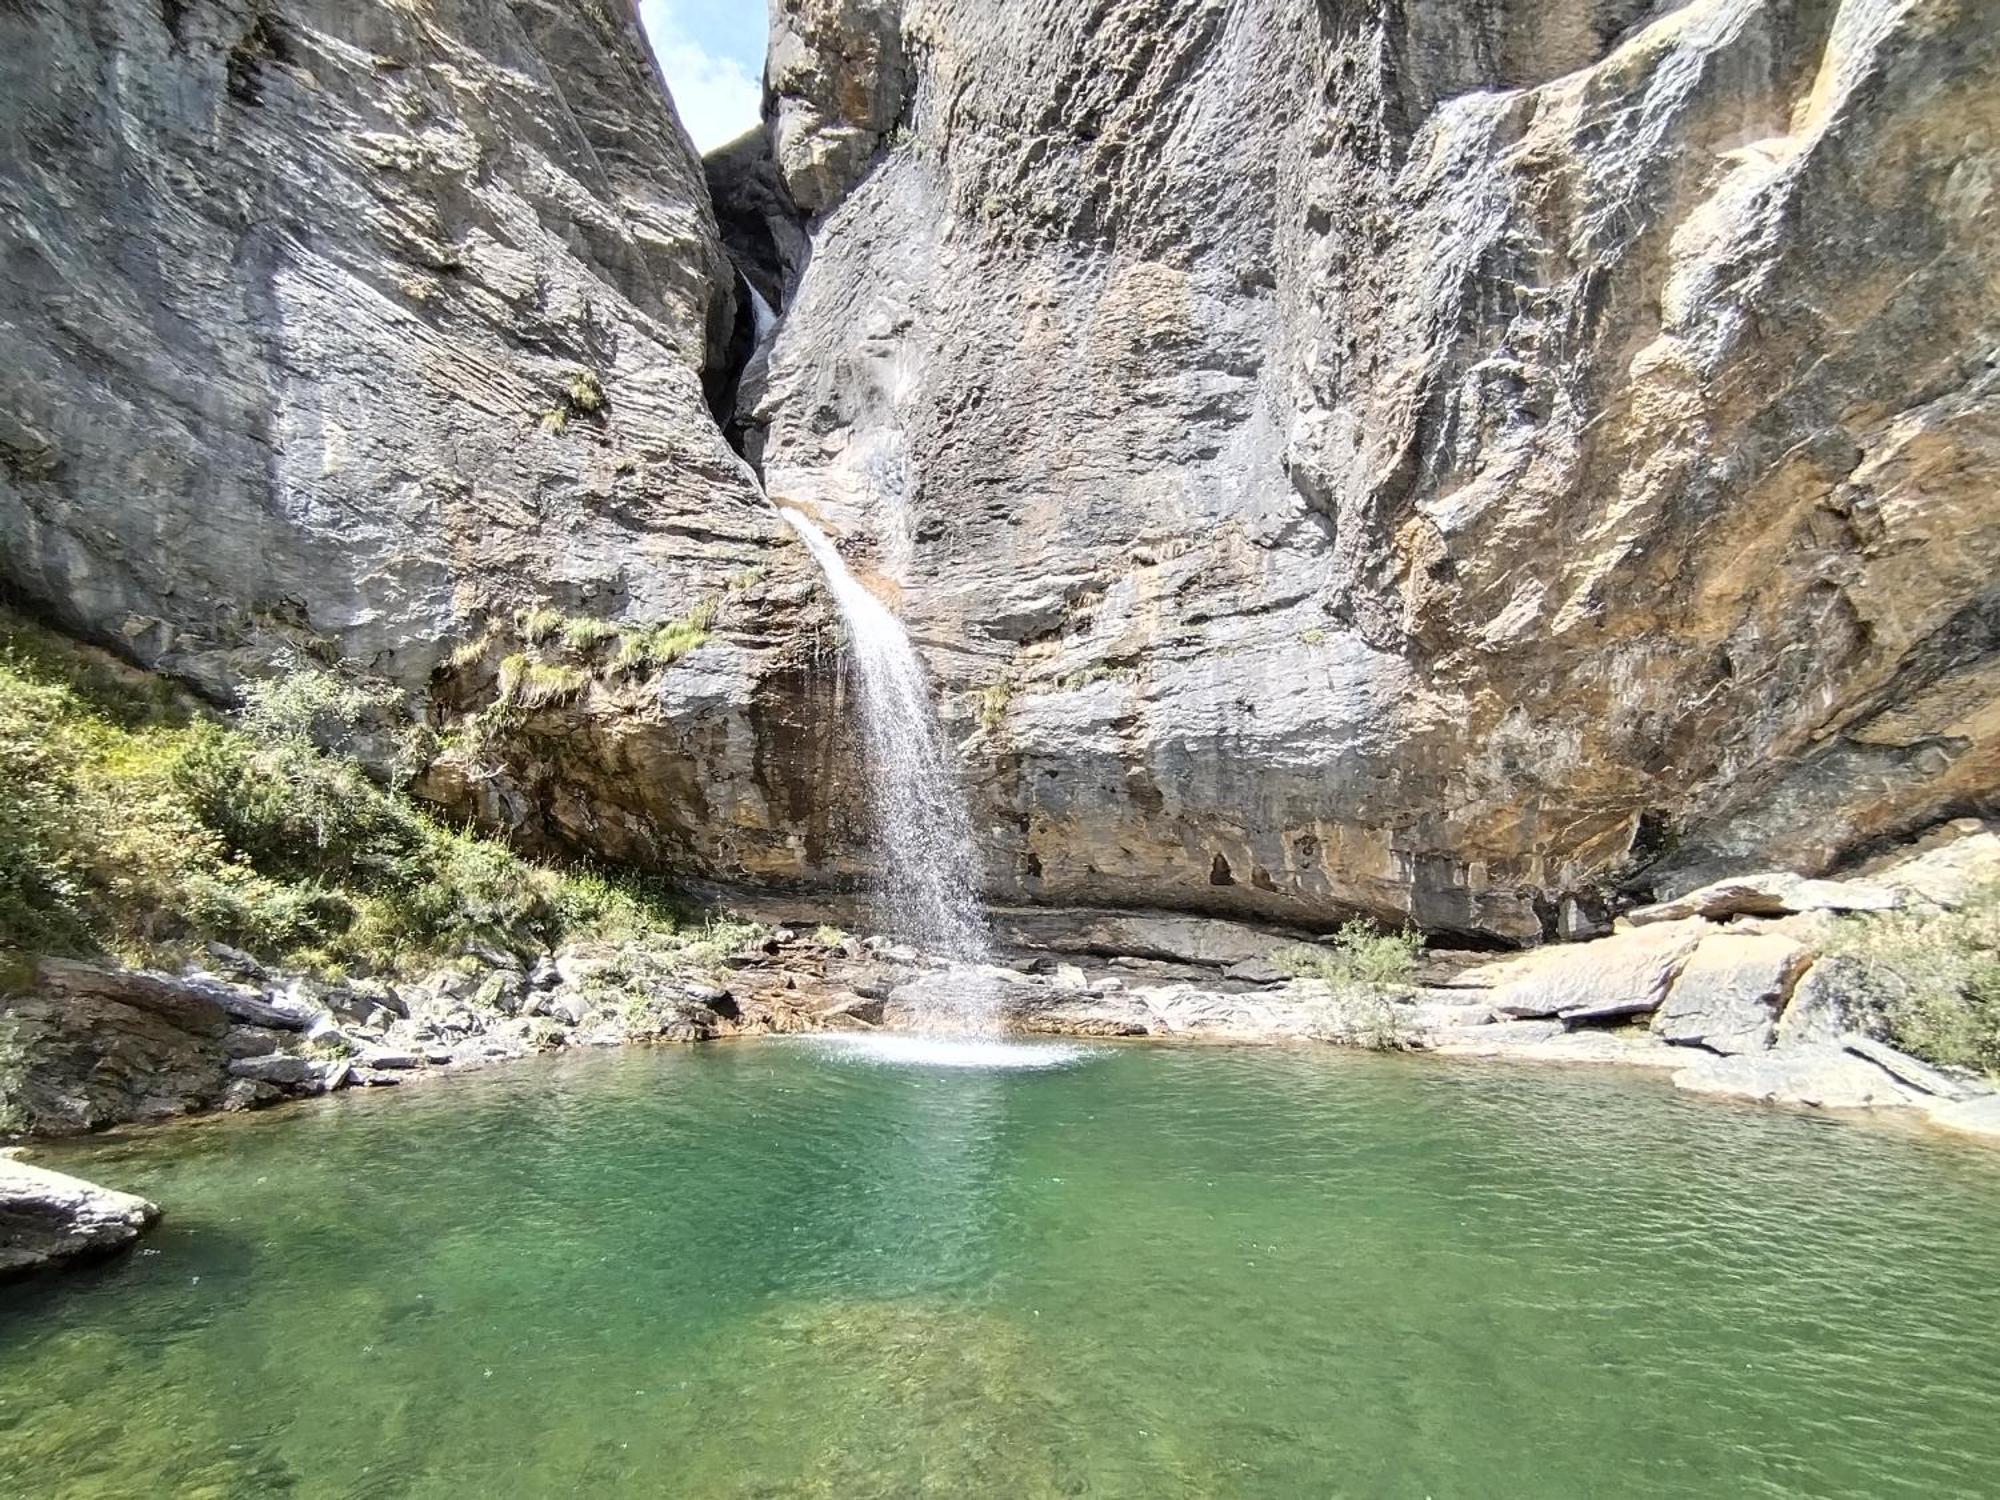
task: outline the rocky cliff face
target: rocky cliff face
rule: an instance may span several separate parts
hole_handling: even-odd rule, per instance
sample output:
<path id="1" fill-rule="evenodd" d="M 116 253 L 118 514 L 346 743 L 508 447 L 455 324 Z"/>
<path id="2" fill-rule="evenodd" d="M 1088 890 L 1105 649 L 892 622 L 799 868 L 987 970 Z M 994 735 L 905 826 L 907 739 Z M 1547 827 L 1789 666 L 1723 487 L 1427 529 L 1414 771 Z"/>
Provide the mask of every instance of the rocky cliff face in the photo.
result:
<path id="1" fill-rule="evenodd" d="M 788 595 L 743 584 L 781 529 L 706 408 L 701 377 L 727 346 L 738 304 L 701 173 L 623 0 L 120 0 L 88 9 L 16 0 L 0 18 L 0 575 L 64 623 L 221 696 L 294 653 L 339 660 L 401 686 L 443 729 L 480 714 L 477 754 L 447 751 L 426 786 L 454 808 L 619 857 L 781 873 L 800 863 L 796 818 L 772 805 L 785 774 L 752 775 L 802 700 L 781 671 Z M 575 664 L 552 659 L 562 625 L 600 621 L 638 639 L 688 617 L 712 618 L 699 667 L 668 673 L 658 651 L 608 669 L 622 637 L 607 635 Z M 522 631 L 519 612 L 538 609 L 559 622 Z"/>
<path id="2" fill-rule="evenodd" d="M 830 615 L 706 402 L 717 399 L 776 497 L 811 508 L 901 608 L 944 691 L 996 898 L 1169 908 L 1325 923 L 1353 910 L 1514 941 L 1590 930 L 1620 888 L 1668 895 L 1744 865 L 1816 869 L 1959 812 L 1991 810 L 2000 786 L 2000 290 L 1990 249 L 2000 217 L 2000 29 L 1981 0 L 1405 0 L 1369 7 L 1338 0 L 785 0 L 774 6 L 768 138 L 697 163 L 625 9 L 606 0 L 112 0 L 81 17 L 46 0 L 11 0 L 0 23 L 0 568 L 6 586 L 80 630 L 220 695 L 300 652 L 395 682 L 444 737 L 422 790 L 524 837 L 634 862 L 782 885 L 845 880 L 862 862 Z M 754 361 L 717 217 L 752 282 L 788 301 L 775 345 Z"/>
<path id="3" fill-rule="evenodd" d="M 1516 940 L 1585 927 L 1621 880 L 1669 893 L 1746 863 L 1820 870 L 1856 848 L 1992 802 L 2000 783 L 2000 287 L 1990 249 L 2000 225 L 2000 28 L 1977 0 L 1483 0 L 1483 4 L 986 0 L 789 0 L 774 9 L 774 148 L 798 204 L 823 214 L 758 407 L 770 492 L 814 510 L 893 591 L 950 695 L 996 891 L 1015 897 L 1206 908 L 1321 920 L 1346 906 Z"/>

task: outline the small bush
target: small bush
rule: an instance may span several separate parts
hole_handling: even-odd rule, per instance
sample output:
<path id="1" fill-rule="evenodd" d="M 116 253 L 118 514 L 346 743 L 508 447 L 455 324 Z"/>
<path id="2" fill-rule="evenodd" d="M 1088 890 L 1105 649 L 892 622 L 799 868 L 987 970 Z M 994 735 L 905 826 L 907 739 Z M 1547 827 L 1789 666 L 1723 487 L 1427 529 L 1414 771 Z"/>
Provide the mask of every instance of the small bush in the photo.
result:
<path id="1" fill-rule="evenodd" d="M 579 653 L 588 653 L 606 641 L 617 638 L 620 633 L 619 627 L 609 622 L 587 617 L 575 617 L 564 621 L 562 628 L 562 641 L 566 648 Z"/>
<path id="2" fill-rule="evenodd" d="M 1840 920 L 1828 951 L 1859 960 L 1862 992 L 1851 997 L 1863 1011 L 1865 1023 L 1901 1049 L 1934 1064 L 1962 1067 L 2000 1076 L 2000 883 L 1971 891 L 1959 909 L 1945 912 L 1862 914 Z"/>
<path id="3" fill-rule="evenodd" d="M 492 645 L 492 635 L 483 634 L 456 645 L 446 658 L 446 664 L 451 670 L 460 671 L 475 665 L 482 661 Z"/>
<path id="4" fill-rule="evenodd" d="M 831 949 L 838 948 L 848 941 L 848 934 L 837 926 L 829 924 L 821 924 L 814 929 L 813 938 L 818 945 Z"/>
<path id="5" fill-rule="evenodd" d="M 607 398 L 599 377 L 592 370 L 578 369 L 572 373 L 567 382 L 565 393 L 570 408 L 579 413 L 594 414 L 602 410 L 607 404 Z"/>
<path id="6" fill-rule="evenodd" d="M 990 685 L 981 691 L 979 702 L 978 720 L 982 728 L 990 733 L 1001 727 L 1005 720 L 1013 695 L 1012 683 L 1002 681 Z"/>
<path id="7" fill-rule="evenodd" d="M 516 616 L 516 628 L 521 639 L 531 644 L 539 644 L 550 640 L 563 630 L 565 622 L 563 614 L 558 610 L 544 606 L 520 611 Z"/>
<path id="8" fill-rule="evenodd" d="M 1397 989 L 1410 985 L 1423 944 L 1422 935 L 1409 927 L 1393 933 L 1384 933 L 1365 920 L 1354 920 L 1340 927 L 1329 946 L 1297 946 L 1278 955 L 1280 965 L 1299 977 L 1322 979 L 1335 988 Z"/>

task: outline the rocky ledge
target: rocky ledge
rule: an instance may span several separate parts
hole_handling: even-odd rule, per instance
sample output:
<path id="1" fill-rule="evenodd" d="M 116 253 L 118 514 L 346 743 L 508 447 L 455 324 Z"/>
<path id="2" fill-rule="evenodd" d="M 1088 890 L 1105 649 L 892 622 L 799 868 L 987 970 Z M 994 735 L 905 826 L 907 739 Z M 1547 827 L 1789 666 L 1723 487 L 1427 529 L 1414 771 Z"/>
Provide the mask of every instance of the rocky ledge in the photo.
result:
<path id="1" fill-rule="evenodd" d="M 1833 950 L 1836 918 L 1857 912 L 1949 912 L 2000 874 L 2000 835 L 1973 821 L 1946 828 L 1940 838 L 1852 879 L 1806 880 L 1782 871 L 1731 879 L 1629 914 L 1608 937 L 1493 959 L 1450 953 L 1430 955 L 1412 986 L 1346 993 L 1320 979 L 1288 977 L 1276 963 L 1287 943 L 1281 935 L 1238 928 L 1228 964 L 1207 969 L 1161 957 L 1115 959 L 1095 977 L 1078 963 L 1053 964 L 1043 975 L 997 968 L 923 978 L 892 991 L 886 1020 L 919 1009 L 936 988 L 980 982 L 1000 987 L 1009 1019 L 1027 1031 L 1080 1036 L 1158 1036 L 1242 1042 L 1313 1040 L 1465 1056 L 1632 1065 L 1669 1070 L 1675 1086 L 1691 1092 L 1763 1102 L 1832 1108 L 1915 1110 L 1945 1129 L 2000 1139 L 2000 1093 L 1981 1075 L 1926 1064 L 1874 1036 L 1858 962 Z M 1154 942 L 1175 938 L 1214 952 L 1214 933 L 1161 929 Z"/>
<path id="2" fill-rule="evenodd" d="M 68 1261 L 113 1252 L 129 1245 L 160 1216 L 159 1208 L 142 1198 L 106 1189 L 76 1178 L 28 1164 L 0 1152 L 0 1279 Z"/>

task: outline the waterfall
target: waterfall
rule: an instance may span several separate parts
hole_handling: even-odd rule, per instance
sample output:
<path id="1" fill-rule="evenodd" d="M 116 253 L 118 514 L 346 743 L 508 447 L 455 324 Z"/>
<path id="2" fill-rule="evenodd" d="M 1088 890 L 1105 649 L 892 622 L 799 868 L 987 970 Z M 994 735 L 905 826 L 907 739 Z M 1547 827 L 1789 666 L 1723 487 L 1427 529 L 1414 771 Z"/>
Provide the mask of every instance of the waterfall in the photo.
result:
<path id="1" fill-rule="evenodd" d="M 977 896 L 978 874 L 967 809 L 953 774 L 944 738 L 932 708 L 922 665 L 897 617 L 853 576 L 830 540 L 803 513 L 781 506 L 780 514 L 799 536 L 822 571 L 843 622 L 854 673 L 885 914 L 892 929 L 922 951 L 958 964 L 982 964 L 990 959 L 989 933 Z M 932 986 L 941 996 L 919 1020 L 921 1029 L 978 1033 L 996 1029 L 995 997 L 987 985 Z"/>
<path id="2" fill-rule="evenodd" d="M 750 299 L 753 323 L 753 353 L 762 349 L 767 342 L 777 321 L 777 314 L 751 281 L 739 273 L 739 278 Z"/>

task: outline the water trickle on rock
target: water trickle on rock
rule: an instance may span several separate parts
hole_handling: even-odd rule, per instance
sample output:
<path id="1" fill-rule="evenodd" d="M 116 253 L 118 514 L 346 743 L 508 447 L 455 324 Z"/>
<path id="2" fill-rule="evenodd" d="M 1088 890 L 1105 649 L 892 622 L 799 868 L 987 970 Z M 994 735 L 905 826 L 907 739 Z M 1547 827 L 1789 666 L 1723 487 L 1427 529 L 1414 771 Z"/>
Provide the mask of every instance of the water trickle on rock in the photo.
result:
<path id="1" fill-rule="evenodd" d="M 854 577 L 830 540 L 802 513 L 782 506 L 779 512 L 804 543 L 824 575 L 845 628 L 854 677 L 880 871 L 882 908 L 889 927 L 924 953 L 962 966 L 990 963 L 991 937 L 977 896 L 978 874 L 967 809 L 954 776 L 920 662 L 898 618 Z M 996 996 L 991 986 L 968 974 L 963 984 L 925 986 L 932 997 L 916 1020 L 920 1030 L 986 1035 L 997 1029 Z"/>

